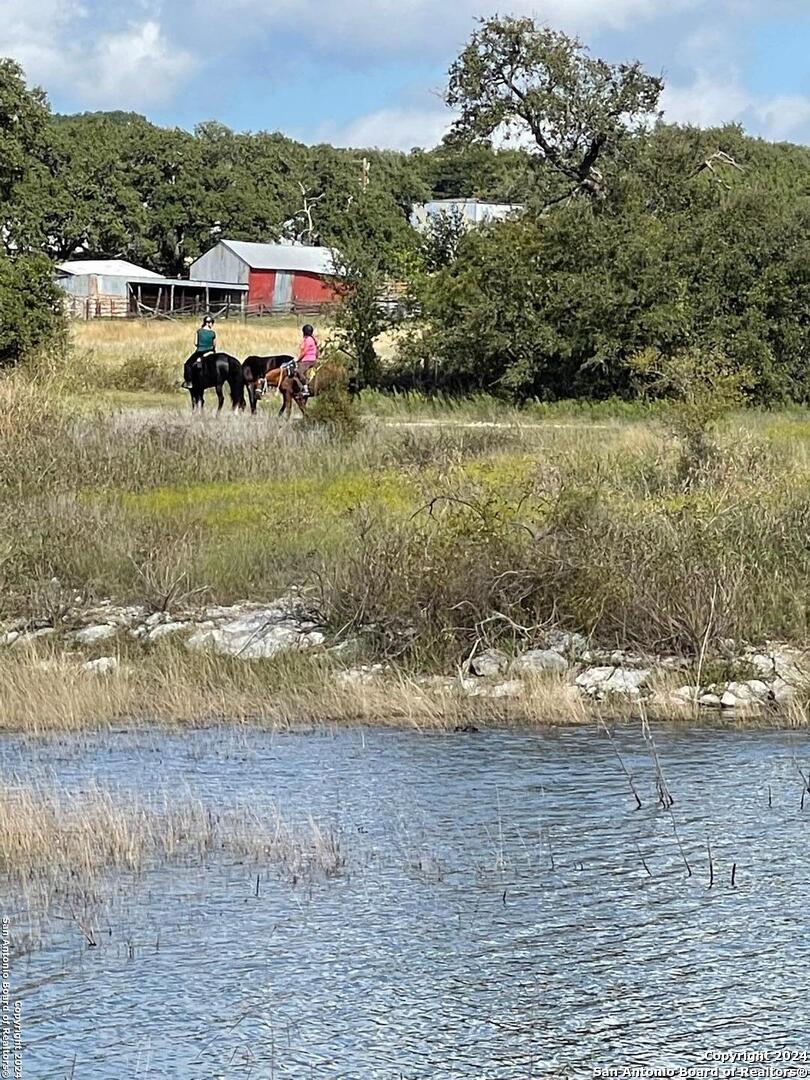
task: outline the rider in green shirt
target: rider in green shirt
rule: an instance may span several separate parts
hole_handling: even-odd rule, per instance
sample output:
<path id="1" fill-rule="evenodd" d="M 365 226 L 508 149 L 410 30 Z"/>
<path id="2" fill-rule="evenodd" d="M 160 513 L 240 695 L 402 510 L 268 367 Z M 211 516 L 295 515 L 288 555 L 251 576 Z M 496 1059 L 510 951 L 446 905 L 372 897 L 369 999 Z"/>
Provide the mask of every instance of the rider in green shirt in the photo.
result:
<path id="1" fill-rule="evenodd" d="M 212 317 L 206 316 L 196 334 L 195 351 L 184 364 L 184 386 L 187 390 L 191 388 L 192 377 L 195 364 L 199 366 L 203 356 L 216 351 L 216 334 L 213 328 L 214 322 Z"/>

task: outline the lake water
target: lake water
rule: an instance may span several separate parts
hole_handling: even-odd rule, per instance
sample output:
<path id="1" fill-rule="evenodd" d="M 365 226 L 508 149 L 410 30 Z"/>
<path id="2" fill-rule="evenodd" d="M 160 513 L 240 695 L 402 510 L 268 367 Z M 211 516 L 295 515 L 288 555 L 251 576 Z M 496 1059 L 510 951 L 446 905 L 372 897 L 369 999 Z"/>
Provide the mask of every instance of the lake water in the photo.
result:
<path id="1" fill-rule="evenodd" d="M 339 832 L 348 865 L 338 878 L 293 884 L 269 868 L 258 871 L 213 857 L 205 866 L 154 870 L 136 882 L 118 879 L 97 949 L 89 949 L 71 918 L 52 921 L 41 949 L 12 962 L 12 994 L 22 998 L 26 1077 L 35 1079 L 128 1080 L 135 1077 L 372 1080 L 586 1076 L 608 1066 L 704 1067 L 720 1054 L 795 1054 L 794 1064 L 810 1064 L 810 916 L 807 827 L 797 763 L 808 772 L 810 742 L 805 734 L 679 728 L 656 730 L 657 750 L 675 806 L 661 809 L 649 747 L 636 729 L 617 732 L 616 745 L 635 778 L 643 806 L 638 810 L 612 744 L 598 730 L 511 731 L 432 736 L 378 729 L 295 736 L 228 730 L 169 736 L 140 732 L 40 742 L 7 739 L 0 743 L 0 768 L 6 781 L 48 777 L 71 791 L 96 783 L 124 792 L 190 792 L 219 807 L 248 803 L 262 813 L 277 805 L 293 821 L 315 818 Z M 708 840 L 713 852 L 713 887 L 709 889 Z"/>

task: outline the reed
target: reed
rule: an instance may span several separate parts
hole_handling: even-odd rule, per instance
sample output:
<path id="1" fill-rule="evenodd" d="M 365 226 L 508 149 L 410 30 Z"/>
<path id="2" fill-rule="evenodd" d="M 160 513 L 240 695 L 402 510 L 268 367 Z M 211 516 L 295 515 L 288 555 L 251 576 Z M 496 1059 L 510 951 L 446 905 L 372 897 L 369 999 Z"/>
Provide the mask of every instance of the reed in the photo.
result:
<path id="1" fill-rule="evenodd" d="M 171 864 L 206 865 L 214 858 L 270 869 L 293 884 L 339 874 L 348 862 L 344 842 L 338 826 L 311 818 L 293 823 L 277 807 L 260 814 L 246 806 L 212 807 L 190 793 L 142 797 L 126 795 L 94 785 L 74 793 L 44 782 L 25 786 L 10 784 L 0 794 L 0 890 L 15 909 L 15 951 L 28 950 L 36 945 L 42 920 L 53 914 L 74 920 L 90 947 L 98 943 L 96 926 L 115 874 L 140 875 Z"/>
<path id="2" fill-rule="evenodd" d="M 0 652 L 0 681 L 4 689 L 4 706 L 0 719 L 0 731 L 39 734 L 111 729 L 123 722 L 188 727 L 203 726 L 222 722 L 255 724 L 274 729 L 289 730 L 340 724 L 387 724 L 419 730 L 452 730 L 456 727 L 511 723 L 534 725 L 586 723 L 593 715 L 573 688 L 556 679 L 530 679 L 525 682 L 523 696 L 499 700 L 469 696 L 457 685 L 426 681 L 394 668 L 377 679 L 346 681 L 340 678 L 340 670 L 329 658 L 295 654 L 272 661 L 253 663 L 206 653 L 189 654 L 181 647 L 168 646 L 147 652 L 122 654 L 120 668 L 102 677 L 81 669 L 81 658 L 62 655 L 47 643 L 40 650 Z M 617 706 L 618 715 L 630 715 L 631 706 Z"/>

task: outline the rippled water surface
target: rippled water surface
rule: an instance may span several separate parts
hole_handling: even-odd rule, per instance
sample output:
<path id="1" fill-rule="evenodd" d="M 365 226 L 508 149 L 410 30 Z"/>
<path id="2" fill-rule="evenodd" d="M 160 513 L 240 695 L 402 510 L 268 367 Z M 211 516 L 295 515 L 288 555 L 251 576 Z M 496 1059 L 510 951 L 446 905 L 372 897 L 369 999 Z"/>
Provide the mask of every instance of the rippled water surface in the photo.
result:
<path id="1" fill-rule="evenodd" d="M 654 764 L 639 731 L 617 733 L 616 745 L 635 778 L 643 806 L 638 811 L 612 743 L 596 730 L 429 735 L 371 730 L 312 735 L 212 732 L 167 736 L 133 733 L 42 743 L 3 741 L 0 765 L 5 780 L 48 776 L 74 791 L 95 783 L 121 790 L 190 792 L 219 807 L 249 803 L 260 813 L 277 806 L 299 823 L 313 817 L 339 832 L 348 866 L 338 879 L 292 884 L 271 869 L 251 866 L 222 863 L 152 871 L 139 881 L 117 880 L 96 949 L 88 949 L 73 919 L 53 920 L 41 949 L 12 964 L 12 992 L 22 998 L 26 1077 L 122 1080 L 137 1077 L 216 1078 L 519 1078 L 591 1075 L 596 1066 L 701 1066 L 710 1052 L 810 1051 L 807 814 L 799 807 L 810 750 L 806 735 L 681 729 L 656 732 L 658 752 L 675 804 L 670 814 L 658 805 Z M 707 840 L 712 844 L 714 882 L 710 889 Z"/>

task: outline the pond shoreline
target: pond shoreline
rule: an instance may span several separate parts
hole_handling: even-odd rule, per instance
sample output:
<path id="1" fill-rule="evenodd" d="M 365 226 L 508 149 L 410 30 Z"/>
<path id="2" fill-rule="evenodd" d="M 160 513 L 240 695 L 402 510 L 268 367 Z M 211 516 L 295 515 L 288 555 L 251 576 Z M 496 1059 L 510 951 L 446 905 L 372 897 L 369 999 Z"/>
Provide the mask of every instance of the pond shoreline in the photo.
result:
<path id="1" fill-rule="evenodd" d="M 784 643 L 768 643 L 758 648 L 729 645 L 725 658 L 651 656 L 628 650 L 602 650 L 579 634 L 548 628 L 511 653 L 479 642 L 454 673 L 418 671 L 377 656 L 361 632 L 336 638 L 301 594 L 292 593 L 266 605 L 251 603 L 160 611 L 108 602 L 65 610 L 59 618 L 34 624 L 21 621 L 0 627 L 0 673 L 8 698 L 0 730 L 39 733 L 89 730 L 143 722 L 181 727 L 249 723 L 281 730 L 306 730 L 317 726 L 373 724 L 385 716 L 385 727 L 450 730 L 496 725 L 541 727 L 640 718 L 794 727 L 807 725 L 806 704 L 810 690 L 810 652 Z"/>

